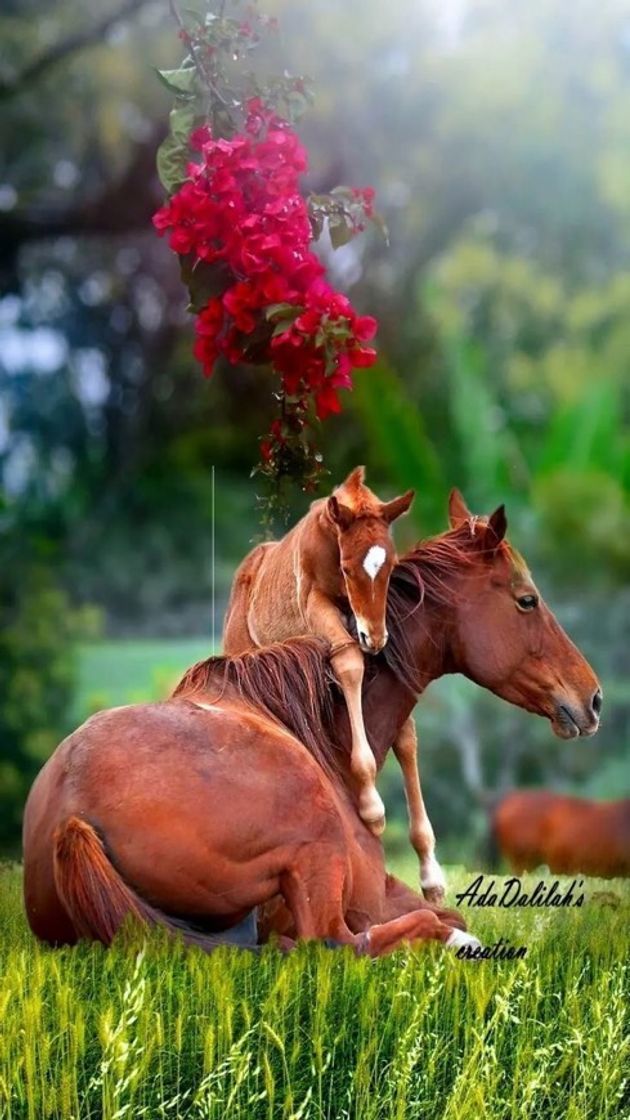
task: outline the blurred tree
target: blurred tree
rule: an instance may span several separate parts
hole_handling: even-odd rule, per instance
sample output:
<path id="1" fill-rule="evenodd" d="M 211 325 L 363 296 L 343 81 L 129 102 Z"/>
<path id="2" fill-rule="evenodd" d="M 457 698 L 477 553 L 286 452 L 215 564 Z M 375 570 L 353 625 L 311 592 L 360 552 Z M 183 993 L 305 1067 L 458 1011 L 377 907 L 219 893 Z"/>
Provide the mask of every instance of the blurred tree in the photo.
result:
<path id="1" fill-rule="evenodd" d="M 65 594 L 56 587 L 47 563 L 48 543 L 30 540 L 26 527 L 22 525 L 20 531 L 0 538 L 0 697 L 0 847 L 15 844 L 19 836 L 22 806 L 30 783 L 67 728 L 68 714 L 75 687 L 74 645 L 77 638 L 94 632 L 99 622 L 94 612 L 72 610 Z"/>

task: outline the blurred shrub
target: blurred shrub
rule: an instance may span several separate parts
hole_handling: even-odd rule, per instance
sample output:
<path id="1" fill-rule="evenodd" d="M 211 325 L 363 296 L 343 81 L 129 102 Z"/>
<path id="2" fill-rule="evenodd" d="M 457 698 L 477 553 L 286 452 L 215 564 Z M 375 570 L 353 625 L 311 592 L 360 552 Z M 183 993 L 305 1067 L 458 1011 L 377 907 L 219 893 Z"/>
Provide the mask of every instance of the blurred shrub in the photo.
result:
<path id="1" fill-rule="evenodd" d="M 625 504 L 623 490 L 617 481 L 604 473 L 593 470 L 580 472 L 566 468 L 560 468 L 537 480 L 533 489 L 533 500 L 541 515 L 546 557 L 552 563 L 557 560 L 559 546 L 580 561 L 578 569 L 589 572 L 592 578 L 600 568 L 608 575 L 615 573 L 621 578 L 630 574 L 630 512 Z"/>
<path id="2" fill-rule="evenodd" d="M 19 836 L 22 806 L 30 784 L 38 771 L 67 729 L 67 716 L 75 685 L 74 641 L 80 636 L 94 635 L 99 626 L 99 614 L 90 608 L 72 609 L 65 594 L 56 585 L 50 571 L 39 561 L 9 554 L 11 549 L 5 546 L 0 552 L 3 579 L 0 588 L 0 780 L 0 846 L 7 847 L 16 843 Z"/>

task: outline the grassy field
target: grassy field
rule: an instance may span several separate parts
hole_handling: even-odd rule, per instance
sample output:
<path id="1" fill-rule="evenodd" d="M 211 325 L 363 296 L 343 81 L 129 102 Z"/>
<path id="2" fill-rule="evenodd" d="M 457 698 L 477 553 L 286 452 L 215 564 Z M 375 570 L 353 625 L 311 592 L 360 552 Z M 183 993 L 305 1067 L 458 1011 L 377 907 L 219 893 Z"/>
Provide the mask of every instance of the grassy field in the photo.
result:
<path id="1" fill-rule="evenodd" d="M 349 952 L 305 946 L 285 959 L 270 950 L 259 958 L 222 949 L 209 958 L 155 935 L 128 930 L 110 952 L 93 945 L 53 952 L 35 942 L 23 919 L 19 868 L 0 866 L 0 1120 L 169 1120 L 300 1120 L 548 1120 L 630 1119 L 630 885 L 590 881 L 587 904 L 580 910 L 502 909 L 466 910 L 470 928 L 489 946 L 502 938 L 529 951 L 523 961 L 460 962 L 435 943 L 376 962 L 355 959 Z M 81 649 L 79 686 L 72 719 L 78 722 L 97 708 L 163 696 L 189 664 L 210 653 L 210 642 L 202 640 L 102 642 Z M 392 869 L 412 883 L 418 871 L 399 822 L 391 820 L 386 836 Z M 451 897 L 474 877 L 462 868 L 449 868 Z"/>
<path id="2" fill-rule="evenodd" d="M 0 1115 L 3 1120 L 101 1120 L 170 1118 L 355 1120 L 592 1120 L 630 1116 L 630 967 L 628 963 L 630 896 L 624 884 L 590 882 L 586 906 L 570 910 L 467 910 L 472 929 L 489 945 L 501 936 L 529 948 L 525 960 L 466 964 L 434 944 L 374 962 L 310 945 L 285 958 L 268 949 L 261 958 L 222 949 L 208 957 L 152 934 L 146 941 L 139 931 L 127 931 L 111 951 L 92 945 L 52 952 L 36 943 L 27 930 L 22 911 L 19 868 L 0 871 Z M 470 872 L 450 868 L 451 889 L 470 881 Z"/>
<path id="3" fill-rule="evenodd" d="M 95 710 L 117 705 L 162 698 L 173 687 L 185 669 L 198 660 L 209 656 L 213 652 L 210 638 L 187 639 L 158 639 L 101 641 L 82 645 L 79 650 L 77 691 L 72 716 L 74 723 L 79 723 Z"/>

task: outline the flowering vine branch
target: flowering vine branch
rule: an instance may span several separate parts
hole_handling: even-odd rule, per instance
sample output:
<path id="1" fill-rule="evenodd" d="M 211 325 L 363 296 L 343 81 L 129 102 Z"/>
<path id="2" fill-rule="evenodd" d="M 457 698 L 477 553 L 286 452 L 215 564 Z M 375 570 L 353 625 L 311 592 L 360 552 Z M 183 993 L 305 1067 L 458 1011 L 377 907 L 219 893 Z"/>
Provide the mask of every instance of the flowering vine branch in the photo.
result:
<path id="1" fill-rule="evenodd" d="M 307 155 L 293 127 L 311 98 L 305 79 L 290 76 L 259 78 L 247 68 L 249 56 L 278 25 L 249 5 L 241 18 L 225 17 L 225 2 L 203 18 L 189 10 L 181 14 L 174 0 L 169 0 L 187 53 L 178 69 L 158 73 L 175 98 L 168 136 L 158 151 L 158 173 L 169 198 L 152 220 L 180 258 L 181 274 L 189 294 L 189 310 L 196 316 L 194 353 L 206 376 L 211 377 L 218 359 L 267 366 L 276 376 L 277 417 L 261 441 L 258 471 L 273 483 L 276 497 L 283 479 L 293 479 L 305 489 L 313 489 L 323 468 L 313 433 L 317 422 L 342 409 L 338 390 L 351 389 L 354 370 L 373 364 L 377 352 L 368 345 L 376 331 L 376 319 L 358 315 L 347 297 L 333 289 L 312 246 L 327 227 L 333 248 L 346 243 L 372 220 L 381 221 L 373 210 L 373 189 L 340 187 L 327 194 L 303 196 L 299 180 L 307 169 Z"/>

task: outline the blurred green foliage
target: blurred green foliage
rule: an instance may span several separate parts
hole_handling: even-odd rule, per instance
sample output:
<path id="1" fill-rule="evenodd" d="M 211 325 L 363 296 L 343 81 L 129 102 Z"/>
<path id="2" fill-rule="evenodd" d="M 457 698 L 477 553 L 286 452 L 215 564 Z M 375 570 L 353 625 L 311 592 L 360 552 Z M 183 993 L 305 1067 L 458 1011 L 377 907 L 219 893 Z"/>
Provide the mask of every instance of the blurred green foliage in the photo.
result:
<path id="1" fill-rule="evenodd" d="M 323 191 L 340 182 L 374 185 L 390 231 L 389 249 L 374 235 L 325 256 L 335 283 L 349 290 L 357 307 L 379 317 L 379 367 L 359 374 L 345 413 L 326 422 L 320 437 L 333 482 L 364 461 L 375 489 L 387 494 L 412 484 L 419 491 L 413 517 L 400 527 L 399 545 L 444 527 L 447 490 L 457 484 L 480 514 L 506 501 L 512 539 L 525 554 L 543 591 L 602 676 L 605 698 L 603 731 L 591 745 L 551 743 L 547 726 L 459 682 L 444 682 L 425 699 L 419 714 L 424 779 L 438 834 L 460 840 L 482 830 L 482 793 L 527 781 L 619 794 L 628 744 L 627 617 L 630 558 L 630 439 L 628 428 L 630 326 L 630 16 L 623 0 L 534 0 L 396 1 L 385 8 L 374 0 L 269 1 L 263 6 L 282 20 L 274 69 L 286 64 L 313 77 L 317 100 L 301 130 L 312 156 L 307 188 Z M 171 100 L 150 69 L 178 61 L 179 47 L 166 2 L 139 0 L 133 16 L 31 80 L 19 80 L 29 61 L 116 8 L 114 0 L 93 16 L 65 0 L 7 0 L 0 15 L 0 150 L 0 471 L 4 492 L 0 529 L 6 541 L 45 541 L 46 554 L 0 572 L 2 602 L 20 598 L 21 632 L 40 634 L 29 620 L 41 610 L 41 650 L 22 654 L 52 675 L 49 715 L 19 726 L 3 758 L 43 758 L 62 720 L 70 670 L 48 664 L 64 601 L 102 607 L 109 636 L 209 636 L 212 570 L 210 467 L 216 466 L 216 632 L 234 568 L 258 532 L 251 464 L 273 411 L 271 379 L 261 370 L 223 369 L 207 384 L 193 364 L 184 292 L 169 252 L 149 228 L 150 212 L 162 199 L 153 164 Z M 389 815 L 403 812 L 400 785 L 387 775 Z M 106 680 L 91 691 L 108 696 Z M 295 517 L 307 502 L 296 494 Z M 484 791 L 474 778 L 477 757 Z"/>
<path id="2" fill-rule="evenodd" d="M 45 565 L 14 554 L 7 541 L 0 538 L 0 569 L 4 577 L 0 589 L 0 782 L 0 846 L 13 842 L 20 828 L 21 808 L 30 783 L 68 727 L 69 710 L 75 687 L 75 643 L 78 638 L 96 634 L 99 621 L 98 612 L 91 608 L 72 609 L 67 594 L 58 588 Z"/>

